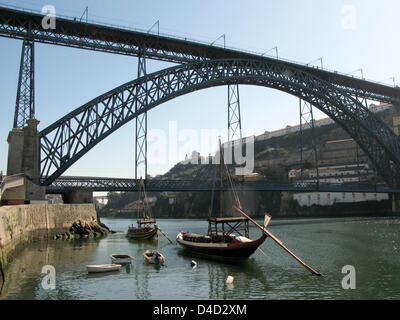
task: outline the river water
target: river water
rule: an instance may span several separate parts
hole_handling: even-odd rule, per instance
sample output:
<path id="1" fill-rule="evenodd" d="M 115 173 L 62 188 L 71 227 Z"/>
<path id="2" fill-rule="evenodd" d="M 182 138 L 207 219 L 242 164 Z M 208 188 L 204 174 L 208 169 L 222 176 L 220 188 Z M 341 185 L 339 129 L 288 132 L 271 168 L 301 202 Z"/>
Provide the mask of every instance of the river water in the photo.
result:
<path id="1" fill-rule="evenodd" d="M 182 249 L 174 241 L 179 229 L 197 233 L 207 233 L 207 222 L 202 220 L 186 220 L 158 219 L 159 226 L 174 240 L 172 245 L 160 233 L 157 241 L 131 242 L 125 237 L 128 226 L 134 220 L 102 218 L 102 222 L 114 230 L 122 231 L 100 239 L 54 240 L 31 243 L 15 256 L 6 273 L 6 281 L 0 299 L 159 299 L 163 300 L 232 299 L 400 299 L 400 218 L 385 218 L 301 219 L 273 219 L 268 229 L 306 263 L 322 273 L 323 277 L 314 276 L 300 265 L 271 239 L 267 239 L 260 248 L 266 255 L 259 250 L 244 262 L 226 262 L 210 260 L 193 256 Z M 86 270 L 86 265 L 111 263 L 109 256 L 112 253 L 127 253 L 135 258 L 132 266 L 124 267 L 119 271 L 107 274 L 89 275 Z M 160 250 L 166 258 L 166 265 L 162 267 L 144 264 L 141 252 L 153 248 Z M 44 275 L 40 273 L 44 265 L 53 265 L 56 271 L 55 289 L 44 289 L 42 283 Z M 342 272 L 342 267 L 352 265 L 355 272 L 355 289 L 343 290 L 342 279 L 348 275 Z M 249 233 L 253 239 L 259 237 L 261 232 L 252 226 Z M 233 286 L 229 286 L 224 282 L 229 275 L 235 278 Z M 198 267 L 193 269 L 190 264 L 192 258 L 198 262 Z"/>

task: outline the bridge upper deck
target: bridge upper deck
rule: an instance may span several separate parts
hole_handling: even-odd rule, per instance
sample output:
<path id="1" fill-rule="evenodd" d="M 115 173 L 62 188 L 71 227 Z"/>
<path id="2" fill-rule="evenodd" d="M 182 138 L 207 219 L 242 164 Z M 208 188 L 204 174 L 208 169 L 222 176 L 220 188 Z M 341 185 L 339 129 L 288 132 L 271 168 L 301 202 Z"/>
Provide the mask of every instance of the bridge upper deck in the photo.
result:
<path id="1" fill-rule="evenodd" d="M 400 88 L 386 85 L 332 71 L 281 59 L 274 58 L 251 52 L 208 44 L 173 36 L 161 35 L 117 26 L 113 26 L 92 22 L 85 22 L 72 18 L 57 16 L 56 29 L 43 29 L 42 24 L 43 14 L 13 9 L 5 7 L 0 7 L 0 36 L 18 39 L 24 39 L 28 34 L 30 28 L 32 37 L 37 42 L 119 54 L 133 56 L 144 55 L 148 58 L 178 63 L 182 63 L 212 59 L 225 59 L 232 58 L 255 59 L 282 64 L 300 69 L 351 92 L 361 92 L 368 95 L 369 99 L 385 102 L 400 102 Z"/>

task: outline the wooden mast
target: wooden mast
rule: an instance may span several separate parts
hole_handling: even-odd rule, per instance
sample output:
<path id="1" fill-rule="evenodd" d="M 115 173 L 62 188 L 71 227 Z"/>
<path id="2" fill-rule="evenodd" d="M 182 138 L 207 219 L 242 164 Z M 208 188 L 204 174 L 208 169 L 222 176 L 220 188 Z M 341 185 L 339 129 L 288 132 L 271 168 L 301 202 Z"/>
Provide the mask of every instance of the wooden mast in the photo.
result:
<path id="1" fill-rule="evenodd" d="M 221 218 L 224 216 L 223 203 L 223 187 L 222 172 L 223 156 L 221 142 L 221 138 L 219 138 L 220 157 L 219 176 L 220 174 L 220 216 Z"/>

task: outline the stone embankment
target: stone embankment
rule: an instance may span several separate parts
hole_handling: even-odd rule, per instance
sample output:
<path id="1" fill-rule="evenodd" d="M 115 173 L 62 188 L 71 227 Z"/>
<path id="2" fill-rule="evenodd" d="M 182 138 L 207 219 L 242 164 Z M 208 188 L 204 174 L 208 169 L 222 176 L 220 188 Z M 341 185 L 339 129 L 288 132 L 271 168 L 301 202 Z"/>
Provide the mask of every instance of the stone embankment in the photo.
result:
<path id="1" fill-rule="evenodd" d="M 69 239 L 99 237 L 106 235 L 111 232 L 108 228 L 97 219 L 97 215 L 94 204 L 33 204 L 27 205 L 4 206 L 0 207 L 0 261 L 3 268 L 11 261 L 13 256 L 25 243 L 49 239 Z"/>

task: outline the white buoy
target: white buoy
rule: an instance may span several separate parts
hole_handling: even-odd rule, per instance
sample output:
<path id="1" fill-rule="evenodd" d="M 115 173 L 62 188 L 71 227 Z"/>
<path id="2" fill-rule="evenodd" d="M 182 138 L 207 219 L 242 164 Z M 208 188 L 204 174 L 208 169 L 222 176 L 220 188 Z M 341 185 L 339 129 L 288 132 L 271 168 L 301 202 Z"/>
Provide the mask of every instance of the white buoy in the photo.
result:
<path id="1" fill-rule="evenodd" d="M 196 261 L 192 260 L 191 262 L 191 266 L 194 268 L 196 268 L 198 264 L 197 263 Z"/>
<path id="2" fill-rule="evenodd" d="M 232 284 L 234 280 L 234 277 L 230 276 L 228 276 L 226 280 L 226 284 Z"/>

